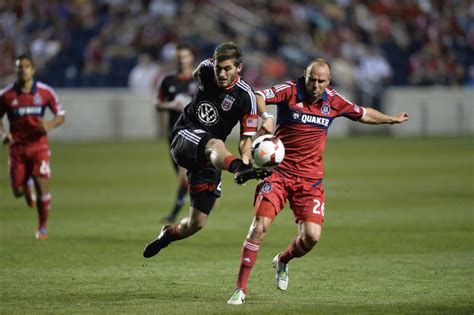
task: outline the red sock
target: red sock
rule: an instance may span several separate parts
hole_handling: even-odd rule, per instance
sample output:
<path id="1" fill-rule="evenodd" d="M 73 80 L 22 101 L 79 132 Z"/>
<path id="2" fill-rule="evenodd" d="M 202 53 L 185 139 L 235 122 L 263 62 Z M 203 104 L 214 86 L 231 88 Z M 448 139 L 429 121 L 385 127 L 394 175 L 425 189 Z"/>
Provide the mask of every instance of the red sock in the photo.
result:
<path id="1" fill-rule="evenodd" d="M 180 235 L 179 234 L 178 228 L 179 224 L 176 224 L 174 225 L 166 231 L 167 236 L 170 238 L 170 241 L 173 241 L 181 239 Z"/>
<path id="2" fill-rule="evenodd" d="M 309 252 L 310 251 L 306 246 L 304 243 L 302 238 L 298 236 L 297 238 L 293 240 L 289 247 L 281 254 L 279 261 L 284 264 L 287 264 L 291 259 L 303 256 Z"/>
<path id="3" fill-rule="evenodd" d="M 49 212 L 51 205 L 51 194 L 49 193 L 44 195 L 43 195 L 38 198 L 37 203 L 37 207 L 39 222 L 39 229 L 44 228 L 46 228 L 47 220 L 48 220 Z"/>
<path id="4" fill-rule="evenodd" d="M 247 283 L 254 264 L 255 264 L 257 258 L 259 247 L 259 243 L 246 239 L 243 244 L 241 253 L 240 262 L 240 267 L 236 287 L 242 289 L 246 295 L 247 289 Z"/>

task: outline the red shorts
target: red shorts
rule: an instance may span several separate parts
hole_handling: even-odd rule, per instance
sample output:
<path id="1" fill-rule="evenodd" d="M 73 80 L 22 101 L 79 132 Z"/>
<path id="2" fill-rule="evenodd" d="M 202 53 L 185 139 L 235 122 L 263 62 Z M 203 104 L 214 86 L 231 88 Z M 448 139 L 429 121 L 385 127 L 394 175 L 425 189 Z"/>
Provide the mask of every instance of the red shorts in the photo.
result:
<path id="1" fill-rule="evenodd" d="M 311 222 L 322 225 L 324 218 L 324 192 L 322 180 L 310 181 L 294 176 L 283 174 L 275 170 L 273 174 L 257 186 L 254 203 L 255 207 L 255 214 L 261 216 L 268 217 L 272 219 L 285 207 L 287 200 L 293 212 L 296 223 Z M 260 206 L 263 199 L 267 200 L 272 204 L 274 209 L 270 207 Z"/>
<path id="2" fill-rule="evenodd" d="M 17 189 L 24 186 L 26 182 L 31 176 L 47 178 L 50 178 L 50 151 L 47 144 L 41 143 L 42 144 L 18 145 L 11 145 L 9 148 L 9 168 L 11 184 L 13 189 Z"/>

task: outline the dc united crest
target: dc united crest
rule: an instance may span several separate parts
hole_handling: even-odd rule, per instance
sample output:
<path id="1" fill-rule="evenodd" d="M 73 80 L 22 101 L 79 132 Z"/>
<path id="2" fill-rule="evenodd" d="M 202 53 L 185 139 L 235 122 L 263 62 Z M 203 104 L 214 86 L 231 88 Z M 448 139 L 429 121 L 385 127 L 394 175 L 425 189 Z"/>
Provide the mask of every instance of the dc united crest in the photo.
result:
<path id="1" fill-rule="evenodd" d="M 197 111 L 197 115 L 200 121 L 206 125 L 213 125 L 217 122 L 218 118 L 218 113 L 216 109 L 212 104 L 207 102 L 203 102 L 198 105 Z"/>
<path id="2" fill-rule="evenodd" d="M 232 106 L 235 101 L 235 98 L 229 95 L 226 95 L 224 99 L 221 104 L 221 108 L 225 111 L 226 111 L 230 110 Z"/>
<path id="3" fill-rule="evenodd" d="M 324 103 L 322 106 L 321 110 L 322 114 L 328 115 L 330 112 L 330 105 L 328 103 Z"/>

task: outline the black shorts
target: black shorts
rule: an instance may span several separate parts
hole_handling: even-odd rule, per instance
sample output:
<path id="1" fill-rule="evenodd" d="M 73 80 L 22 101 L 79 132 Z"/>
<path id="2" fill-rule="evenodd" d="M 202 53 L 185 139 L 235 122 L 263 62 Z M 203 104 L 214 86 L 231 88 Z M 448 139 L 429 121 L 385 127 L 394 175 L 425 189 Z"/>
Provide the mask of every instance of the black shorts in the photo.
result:
<path id="1" fill-rule="evenodd" d="M 171 147 L 171 153 L 176 163 L 182 167 L 186 168 L 189 184 L 190 193 L 192 199 L 193 191 L 200 190 L 204 187 L 209 191 L 218 197 L 220 197 L 221 193 L 220 184 L 221 186 L 221 171 L 214 166 L 205 156 L 205 146 L 212 137 L 210 134 L 200 129 L 182 129 L 176 132 L 175 132 Z"/>

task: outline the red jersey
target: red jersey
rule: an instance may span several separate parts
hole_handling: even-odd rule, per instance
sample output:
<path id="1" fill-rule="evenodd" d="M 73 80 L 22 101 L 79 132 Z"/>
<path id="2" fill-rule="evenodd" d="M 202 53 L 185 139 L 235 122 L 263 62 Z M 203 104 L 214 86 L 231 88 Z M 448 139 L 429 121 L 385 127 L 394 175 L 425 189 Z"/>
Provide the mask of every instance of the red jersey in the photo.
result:
<path id="1" fill-rule="evenodd" d="M 304 78 L 300 76 L 299 80 L 288 81 L 256 93 L 264 97 L 267 104 L 277 104 L 277 118 L 275 135 L 282 141 L 285 147 L 285 157 L 282 163 L 278 165 L 277 170 L 293 175 L 310 180 L 322 179 L 324 174 L 323 155 L 326 142 L 327 132 L 333 120 L 337 117 L 343 116 L 353 120 L 359 120 L 366 110 L 348 101 L 331 87 L 327 87 L 325 91 L 319 99 L 313 103 L 307 100 Z"/>
<path id="2" fill-rule="evenodd" d="M 51 87 L 35 80 L 30 93 L 22 93 L 21 88 L 18 84 L 11 84 L 0 91 L 0 118 L 6 113 L 8 117 L 10 125 L 10 132 L 16 144 L 24 144 L 33 142 L 48 143 L 47 136 L 39 127 L 41 118 L 43 118 L 47 107 L 56 115 L 65 115 L 65 111 L 60 103 L 56 94 Z"/>

